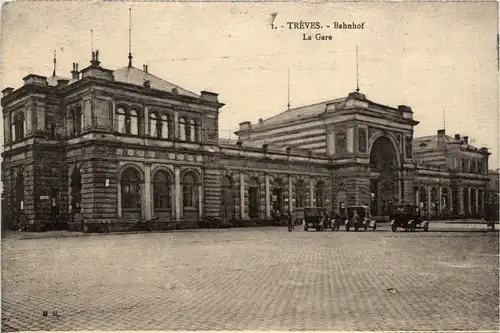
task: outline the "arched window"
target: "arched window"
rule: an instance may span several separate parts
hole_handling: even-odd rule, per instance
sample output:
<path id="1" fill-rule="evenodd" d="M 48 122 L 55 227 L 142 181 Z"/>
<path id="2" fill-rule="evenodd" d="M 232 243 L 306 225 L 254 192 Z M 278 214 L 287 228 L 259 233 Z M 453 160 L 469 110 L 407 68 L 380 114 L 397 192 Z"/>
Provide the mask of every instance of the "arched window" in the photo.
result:
<path id="1" fill-rule="evenodd" d="M 319 207 L 324 207 L 324 200 L 325 192 L 324 188 L 325 186 L 323 181 L 319 181 L 317 184 L 316 189 L 316 206 Z"/>
<path id="2" fill-rule="evenodd" d="M 196 208 L 197 198 L 196 183 L 196 179 L 195 175 L 191 172 L 186 172 L 182 178 L 182 182 L 183 204 L 183 208 Z"/>
<path id="3" fill-rule="evenodd" d="M 136 135 L 140 134 L 139 133 L 139 129 L 138 114 L 136 110 L 131 110 L 129 114 L 130 120 L 130 127 L 129 134 Z"/>
<path id="4" fill-rule="evenodd" d="M 186 141 L 186 119 L 183 117 L 182 116 L 179 120 L 179 139 L 182 141 Z"/>
<path id="5" fill-rule="evenodd" d="M 15 114 L 13 118 L 13 122 L 14 126 L 12 134 L 12 141 L 20 141 L 24 139 L 24 137 L 26 126 L 23 112 L 19 112 Z"/>
<path id="6" fill-rule="evenodd" d="M 189 126 L 190 128 L 190 136 L 189 141 L 193 142 L 197 142 L 197 125 L 195 120 L 191 118 Z"/>
<path id="7" fill-rule="evenodd" d="M 228 177 L 223 177 L 222 182 L 222 198 L 221 203 L 222 209 L 221 216 L 228 218 L 233 218 L 235 215 L 235 199 L 236 195 L 232 178 Z"/>
<path id="8" fill-rule="evenodd" d="M 305 184 L 303 180 L 299 180 L 296 185 L 296 207 L 299 208 L 303 208 L 305 203 Z"/>
<path id="9" fill-rule="evenodd" d="M 67 135 L 69 136 L 73 136 L 74 134 L 74 126 L 75 128 L 74 122 L 75 118 L 74 113 L 75 112 L 73 109 L 69 109 L 71 110 L 68 110 L 67 119 Z"/>
<path id="10" fill-rule="evenodd" d="M 153 184 L 154 206 L 155 210 L 162 209 L 171 209 L 171 195 L 170 197 L 171 189 L 171 180 L 167 172 L 161 170 L 156 172 L 153 179 Z"/>
<path id="11" fill-rule="evenodd" d="M 167 139 L 169 138 L 169 128 L 170 124 L 169 123 L 169 119 L 168 115 L 162 114 L 164 115 L 161 115 L 160 129 L 159 131 L 162 138 Z"/>
<path id="12" fill-rule="evenodd" d="M 157 137 L 158 135 L 158 127 L 157 114 L 154 112 L 153 112 L 149 114 L 149 135 L 152 137 Z"/>
<path id="13" fill-rule="evenodd" d="M 124 109 L 120 107 L 120 108 L 117 109 L 117 116 L 118 132 L 126 134 L 127 132 L 127 121 L 126 119 L 127 117 L 125 109 Z"/>
<path id="14" fill-rule="evenodd" d="M 249 217 L 252 218 L 259 218 L 260 212 L 260 188 L 258 180 L 259 179 L 253 178 L 249 180 L 248 187 L 249 209 Z"/>
<path id="15" fill-rule="evenodd" d="M 138 209 L 141 207 L 140 198 L 140 179 L 139 174 L 134 168 L 128 168 L 124 170 L 121 176 L 122 203 L 123 209 Z"/>
<path id="16" fill-rule="evenodd" d="M 73 121 L 74 127 L 74 135 L 78 135 L 81 134 L 83 128 L 82 115 L 82 111 L 81 107 L 77 107 L 74 112 L 74 123 Z"/>

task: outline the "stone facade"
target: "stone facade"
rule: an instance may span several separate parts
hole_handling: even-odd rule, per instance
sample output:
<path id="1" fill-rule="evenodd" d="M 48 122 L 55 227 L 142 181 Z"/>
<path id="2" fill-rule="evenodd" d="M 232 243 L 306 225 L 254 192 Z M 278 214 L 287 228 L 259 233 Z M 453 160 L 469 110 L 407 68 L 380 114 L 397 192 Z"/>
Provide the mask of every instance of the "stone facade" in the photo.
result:
<path id="1" fill-rule="evenodd" d="M 450 146 L 443 161 L 457 161 L 448 156 L 459 154 L 476 160 L 474 170 L 426 165 L 414 159 L 426 155 L 413 144 L 413 127 L 418 124 L 408 106 L 394 108 L 373 103 L 357 91 L 347 97 L 288 111 L 254 125 L 247 122 L 240 124 L 237 142 L 218 139 L 218 118 L 224 104 L 219 102 L 217 94 L 205 91 L 196 94 L 151 75 L 145 65 L 143 71 L 131 66 L 113 70 L 102 68 L 96 51 L 89 66 L 80 72 L 74 63 L 71 80 L 57 76 L 47 77 L 31 74 L 24 78 L 25 84 L 19 89 L 3 89 L 4 145 L 2 172 L 3 191 L 2 202 L 4 225 L 23 225 L 35 230 L 59 221 L 72 229 L 80 229 L 83 221 L 90 223 L 110 222 L 118 228 L 126 223 L 157 217 L 184 227 L 194 226 L 200 220 L 218 217 L 242 220 L 270 219 L 276 211 L 302 216 L 304 207 L 321 206 L 332 210 L 354 205 L 370 207 L 373 216 L 385 216 L 391 203 L 398 202 L 423 205 L 428 216 L 443 216 L 448 208 L 457 215 L 480 213 L 488 181 L 486 171 L 488 152 L 462 143 Z"/>

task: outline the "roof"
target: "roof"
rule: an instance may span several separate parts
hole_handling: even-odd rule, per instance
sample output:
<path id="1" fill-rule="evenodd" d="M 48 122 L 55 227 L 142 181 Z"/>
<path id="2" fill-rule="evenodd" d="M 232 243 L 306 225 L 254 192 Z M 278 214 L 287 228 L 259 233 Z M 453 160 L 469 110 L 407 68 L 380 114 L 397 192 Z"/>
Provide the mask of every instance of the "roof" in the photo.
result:
<path id="1" fill-rule="evenodd" d="M 438 135 L 432 135 L 430 136 L 426 136 L 414 138 L 412 143 L 414 152 L 423 149 L 434 149 L 438 147 Z M 451 137 L 447 135 L 444 135 L 446 145 L 447 144 L 460 144 L 463 148 L 476 151 L 481 150 L 469 143 L 463 142 L 462 138 L 458 139 Z"/>
<path id="2" fill-rule="evenodd" d="M 219 138 L 218 141 L 219 145 L 224 146 L 236 146 L 238 141 L 231 139 Z M 285 152 L 287 147 L 288 146 L 282 145 L 268 145 L 267 147 L 270 152 Z M 307 154 L 311 153 L 314 157 L 321 157 L 321 155 L 314 154 L 310 151 L 306 149 L 303 149 L 295 147 L 290 147 L 292 153 L 303 154 Z M 262 149 L 264 145 L 257 144 L 253 142 L 243 141 L 241 145 L 243 148 L 247 148 Z"/>
<path id="3" fill-rule="evenodd" d="M 188 96 L 197 98 L 201 97 L 195 93 L 180 87 L 162 79 L 144 71 L 134 67 L 130 67 L 126 66 L 113 71 L 115 81 L 131 84 L 139 86 L 143 86 L 145 79 L 149 81 L 152 89 L 163 90 L 161 91 L 171 92 L 175 87 L 180 95 Z"/>
<path id="4" fill-rule="evenodd" d="M 69 78 L 64 77 L 56 75 L 54 76 L 47 77 L 47 81 L 49 86 L 57 86 L 58 84 L 57 80 L 64 80 L 71 81 L 71 79 Z"/>
<path id="5" fill-rule="evenodd" d="M 339 98 L 301 107 L 290 109 L 271 117 L 264 120 L 252 126 L 252 127 L 256 127 L 270 124 L 274 124 L 289 121 L 293 119 L 300 119 L 307 118 L 313 116 L 318 115 L 325 112 L 327 104 L 342 102 L 346 100 L 345 96 L 344 98 Z"/>

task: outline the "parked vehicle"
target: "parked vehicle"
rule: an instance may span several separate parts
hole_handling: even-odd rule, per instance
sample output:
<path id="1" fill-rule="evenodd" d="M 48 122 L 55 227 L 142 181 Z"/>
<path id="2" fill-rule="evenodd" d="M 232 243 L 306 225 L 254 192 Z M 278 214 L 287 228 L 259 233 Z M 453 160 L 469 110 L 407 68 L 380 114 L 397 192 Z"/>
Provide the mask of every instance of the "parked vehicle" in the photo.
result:
<path id="1" fill-rule="evenodd" d="M 309 228 L 313 228 L 317 231 L 323 231 L 328 228 L 332 228 L 332 226 L 325 208 L 315 207 L 305 207 L 304 210 L 304 231 L 308 231 Z"/>
<path id="2" fill-rule="evenodd" d="M 377 224 L 376 221 L 370 218 L 369 212 L 369 208 L 366 206 L 355 206 L 351 207 L 347 207 L 346 212 L 346 219 L 345 221 L 346 231 L 350 231 L 351 228 L 353 228 L 355 232 L 361 229 L 366 232 L 370 227 L 374 232 L 377 228 Z M 357 219 L 354 215 L 355 211 L 357 214 Z"/>
<path id="3" fill-rule="evenodd" d="M 414 205 L 403 205 L 399 204 L 392 207 L 391 223 L 391 231 L 396 232 L 398 228 L 402 228 L 406 231 L 416 231 L 416 229 L 423 229 L 423 231 L 429 231 L 429 222 L 424 220 L 421 214 L 419 207 Z"/>
<path id="4" fill-rule="evenodd" d="M 496 230 L 495 229 L 495 225 L 499 220 L 499 203 L 487 203 L 485 207 L 485 214 L 484 218 L 487 224 L 487 227 L 491 228 L 492 231 Z"/>

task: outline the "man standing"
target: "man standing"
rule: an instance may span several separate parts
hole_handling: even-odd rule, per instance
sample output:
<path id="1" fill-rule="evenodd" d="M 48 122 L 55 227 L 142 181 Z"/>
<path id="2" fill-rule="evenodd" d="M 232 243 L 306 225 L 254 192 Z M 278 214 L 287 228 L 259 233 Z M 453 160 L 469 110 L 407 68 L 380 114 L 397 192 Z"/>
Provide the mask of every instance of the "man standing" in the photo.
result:
<path id="1" fill-rule="evenodd" d="M 290 211 L 288 214 L 288 231 L 290 232 L 293 230 L 293 226 L 292 215 Z"/>

